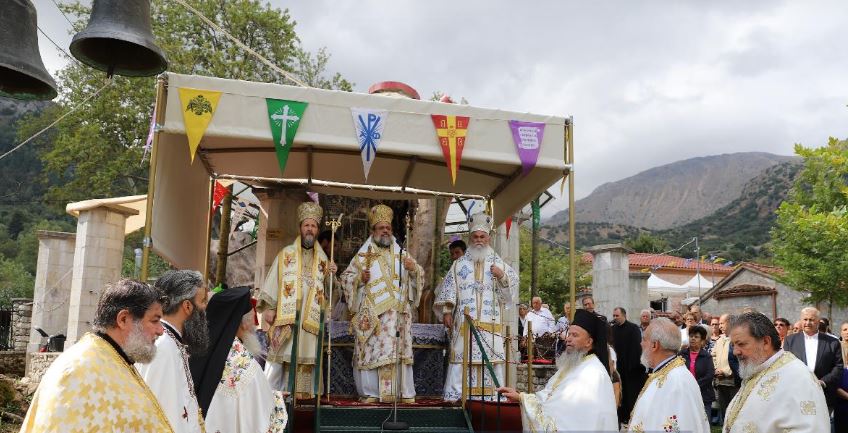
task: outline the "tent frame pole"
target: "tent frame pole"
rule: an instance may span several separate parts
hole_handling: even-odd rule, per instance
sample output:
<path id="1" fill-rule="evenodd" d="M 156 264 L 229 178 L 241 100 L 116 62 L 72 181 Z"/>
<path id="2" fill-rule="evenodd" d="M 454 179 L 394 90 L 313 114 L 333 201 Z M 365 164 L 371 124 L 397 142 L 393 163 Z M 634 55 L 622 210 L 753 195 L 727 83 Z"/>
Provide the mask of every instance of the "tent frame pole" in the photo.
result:
<path id="1" fill-rule="evenodd" d="M 147 197 L 145 216 L 145 222 L 142 253 L 142 261 L 140 275 L 140 281 L 147 281 L 149 274 L 149 261 L 152 244 L 153 202 L 155 194 L 155 186 L 158 156 L 158 146 L 161 133 L 160 126 L 164 122 L 167 91 L 167 79 L 165 75 L 159 75 L 157 79 L 156 92 L 154 127 L 149 169 Z"/>
<path id="2" fill-rule="evenodd" d="M 569 252 L 570 270 L 569 274 L 570 298 L 571 308 L 569 321 L 573 320 L 574 314 L 576 310 L 576 282 L 577 262 L 575 232 L 575 208 L 574 191 L 575 187 L 574 178 L 574 152 L 573 129 L 574 127 L 573 116 L 569 116 L 566 121 L 565 140 L 567 173 L 568 179 L 569 201 L 568 212 Z"/>

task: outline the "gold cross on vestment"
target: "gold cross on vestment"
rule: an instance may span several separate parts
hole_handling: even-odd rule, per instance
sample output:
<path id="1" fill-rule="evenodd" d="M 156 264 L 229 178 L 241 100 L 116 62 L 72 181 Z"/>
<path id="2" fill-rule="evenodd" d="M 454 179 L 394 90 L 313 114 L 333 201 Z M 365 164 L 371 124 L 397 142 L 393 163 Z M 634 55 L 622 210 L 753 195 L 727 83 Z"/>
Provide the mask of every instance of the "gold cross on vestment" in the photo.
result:
<path id="1" fill-rule="evenodd" d="M 365 261 L 365 267 L 364 265 L 365 270 L 370 270 L 373 259 L 378 257 L 381 255 L 378 253 L 372 252 L 372 247 L 369 245 L 366 252 L 363 253 L 359 253 L 359 256 L 363 257 Z"/>

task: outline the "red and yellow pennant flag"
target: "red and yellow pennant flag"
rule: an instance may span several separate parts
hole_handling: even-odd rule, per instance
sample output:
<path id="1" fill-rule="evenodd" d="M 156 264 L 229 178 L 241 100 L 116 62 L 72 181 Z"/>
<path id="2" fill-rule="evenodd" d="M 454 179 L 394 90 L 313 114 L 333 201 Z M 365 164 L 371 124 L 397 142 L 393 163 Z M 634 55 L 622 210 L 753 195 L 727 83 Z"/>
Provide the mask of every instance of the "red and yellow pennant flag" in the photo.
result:
<path id="1" fill-rule="evenodd" d="M 431 115 L 442 150 L 451 176 L 452 184 L 455 185 L 457 173 L 460 165 L 462 152 L 464 147 L 469 123 L 469 117 L 462 116 L 442 115 Z"/>
<path id="2" fill-rule="evenodd" d="M 193 163 L 197 148 L 207 128 L 213 117 L 222 92 L 195 89 L 189 88 L 179 88 L 179 95 L 181 102 L 185 128 L 188 139 L 191 161 Z"/>

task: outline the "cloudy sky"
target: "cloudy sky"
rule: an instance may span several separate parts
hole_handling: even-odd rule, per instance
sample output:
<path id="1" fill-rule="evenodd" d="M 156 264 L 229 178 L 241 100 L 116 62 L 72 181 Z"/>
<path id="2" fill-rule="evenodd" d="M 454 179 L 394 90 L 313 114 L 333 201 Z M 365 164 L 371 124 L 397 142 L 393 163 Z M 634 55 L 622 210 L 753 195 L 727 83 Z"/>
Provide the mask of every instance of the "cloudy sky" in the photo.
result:
<path id="1" fill-rule="evenodd" d="M 575 117 L 576 195 L 581 198 L 603 183 L 620 179 L 653 167 L 691 157 L 747 151 L 792 154 L 794 142 L 816 147 L 825 143 L 828 136 L 848 137 L 848 55 L 845 43 L 846 1 L 747 1 L 743 2 L 655 1 L 547 1 L 525 2 L 487 1 L 269 0 L 276 7 L 289 9 L 304 47 L 312 51 L 325 46 L 332 55 L 329 68 L 356 83 L 355 91 L 365 91 L 374 81 L 397 80 L 414 86 L 424 98 L 439 90 L 479 106 Z M 40 24 L 61 46 L 69 45 L 68 25 L 50 0 L 35 0 Z M 40 36 L 41 53 L 51 71 L 63 64 L 50 42 Z M 547 216 L 564 206 L 560 201 L 545 209 Z"/>

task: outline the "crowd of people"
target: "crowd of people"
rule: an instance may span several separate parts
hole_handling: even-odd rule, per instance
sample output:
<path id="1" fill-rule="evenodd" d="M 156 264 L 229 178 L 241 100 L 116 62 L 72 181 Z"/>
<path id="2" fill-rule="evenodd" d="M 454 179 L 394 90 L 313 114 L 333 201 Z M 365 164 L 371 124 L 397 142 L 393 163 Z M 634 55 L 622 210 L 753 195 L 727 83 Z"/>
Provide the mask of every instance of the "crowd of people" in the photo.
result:
<path id="1" fill-rule="evenodd" d="M 413 310 L 420 302 L 425 272 L 392 236 L 393 210 L 378 204 L 369 213 L 371 235 L 341 274 L 318 234 L 323 210 L 309 201 L 298 208 L 299 236 L 277 254 L 261 287 L 232 287 L 212 295 L 199 271 L 169 270 L 152 285 L 124 278 L 104 288 L 96 308 L 92 330 L 56 359 L 42 378 L 25 419 L 21 432 L 143 431 L 200 433 L 282 432 L 287 421 L 283 390 L 294 390 L 290 398 L 315 399 L 320 325 L 329 310 L 324 295 L 329 287 L 339 286 L 354 336 L 353 377 L 360 401 L 367 403 L 415 402 L 411 324 Z M 814 307 L 803 308 L 793 327 L 785 317 L 772 320 L 757 311 L 711 316 L 694 304 L 686 313 L 642 310 L 637 323 L 629 320 L 625 307 L 615 307 L 608 318 L 597 311 L 593 297 L 584 297 L 573 315 L 567 302 L 557 318 L 538 296 L 519 308 L 519 347 L 526 351 L 528 338 L 552 339 L 556 371 L 542 391 L 525 393 L 503 386 L 507 361 L 504 309 L 516 303 L 519 276 L 489 245 L 493 219 L 483 212 L 471 216 L 469 245 L 456 245 L 455 259 L 436 292 L 433 307 L 450 336 L 443 399 L 450 403 L 460 399 L 468 388 L 468 398 L 493 401 L 504 397 L 519 403 L 526 431 L 671 432 L 709 432 L 710 424 L 721 425 L 726 433 L 848 431 L 848 374 L 844 374 L 848 344 L 848 322 L 841 325 L 840 338 L 830 333 L 829 323 Z M 479 332 L 479 341 L 468 341 L 467 321 Z M 264 320 L 267 344 L 260 343 L 256 328 Z M 468 371 L 463 368 L 465 346 L 471 346 Z"/>
<path id="2" fill-rule="evenodd" d="M 634 432 L 657 431 L 709 431 L 709 425 L 723 426 L 725 432 L 773 431 L 848 432 L 848 373 L 844 373 L 848 360 L 848 321 L 841 324 L 838 337 L 831 332 L 830 322 L 814 307 L 802 308 L 794 325 L 782 316 L 772 321 L 763 314 L 749 309 L 738 315 L 726 314 L 714 316 L 693 305 L 685 313 L 642 310 L 637 324 L 628 320 L 626 310 L 620 306 L 612 309 L 611 322 L 597 311 L 592 296 L 582 298 L 582 307 L 569 327 L 567 302 L 560 318 L 555 319 L 540 298 L 534 297 L 529 308 L 524 303 L 519 306 L 519 329 L 525 329 L 530 322 L 535 337 L 554 332 L 565 345 L 565 354 L 577 350 L 580 335 L 588 328 L 578 322 L 578 317 L 593 316 L 606 325 L 608 332 L 596 331 L 590 336 L 606 341 L 609 367 L 599 395 L 612 388 L 619 428 Z M 583 417 L 578 421 L 561 416 L 567 399 L 553 406 L 538 402 L 555 401 L 550 394 L 568 383 L 562 376 L 585 374 L 562 369 L 569 363 L 557 359 L 558 370 L 544 390 L 534 393 L 519 393 L 510 388 L 503 388 L 504 396 L 522 402 L 522 408 L 542 415 L 536 429 L 555 426 L 558 430 L 617 431 L 603 420 Z M 589 388 L 583 383 L 580 393 L 598 391 L 597 386 Z M 604 397 L 596 397 L 593 404 L 609 405 Z M 577 389 L 564 392 L 572 398 Z M 583 356 L 599 353 L 589 349 Z"/>

